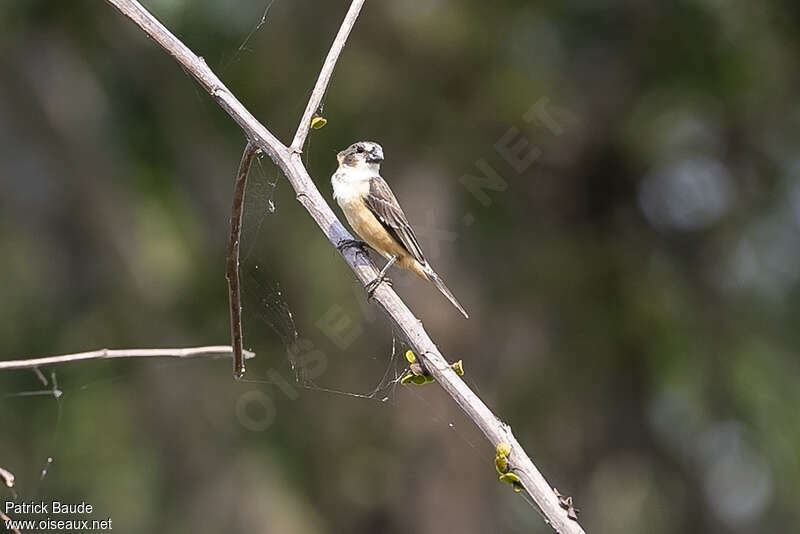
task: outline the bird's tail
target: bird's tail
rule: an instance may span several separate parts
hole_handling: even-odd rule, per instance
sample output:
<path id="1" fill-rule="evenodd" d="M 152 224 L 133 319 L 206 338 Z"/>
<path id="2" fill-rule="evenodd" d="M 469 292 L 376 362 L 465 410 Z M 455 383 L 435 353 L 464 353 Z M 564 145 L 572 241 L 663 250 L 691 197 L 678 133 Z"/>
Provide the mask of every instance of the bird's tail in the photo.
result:
<path id="1" fill-rule="evenodd" d="M 427 263 L 423 265 L 423 271 L 426 276 L 453 305 L 463 314 L 465 318 L 469 318 L 469 316 L 453 294 L 448 288 L 443 281 Z"/>

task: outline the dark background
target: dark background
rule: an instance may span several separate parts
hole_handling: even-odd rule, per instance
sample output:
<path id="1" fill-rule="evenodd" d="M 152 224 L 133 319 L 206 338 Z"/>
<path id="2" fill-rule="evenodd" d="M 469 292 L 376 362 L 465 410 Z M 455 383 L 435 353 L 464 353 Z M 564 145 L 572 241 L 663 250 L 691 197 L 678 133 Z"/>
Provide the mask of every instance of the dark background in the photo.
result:
<path id="1" fill-rule="evenodd" d="M 383 174 L 394 188 L 434 265 L 472 315 L 466 322 L 436 291 L 407 274 L 393 272 L 394 283 L 449 359 L 464 359 L 468 381 L 491 408 L 508 422 L 551 484 L 575 498 L 586 532 L 786 533 L 800 529 L 800 366 L 798 356 L 800 188 L 797 3 L 732 1 L 382 2 L 369 0 L 341 58 L 324 103 L 328 126 L 311 134 L 307 166 L 326 199 L 337 151 L 359 139 L 379 140 L 386 152 Z M 88 501 L 96 508 L 90 519 L 113 518 L 115 532 L 436 533 L 549 532 L 535 511 L 496 478 L 491 447 L 436 386 L 400 387 L 387 382 L 402 372 L 404 346 L 364 293 L 267 159 L 250 176 L 243 248 L 245 340 L 258 355 L 248 366 L 249 383 L 235 383 L 227 359 L 99 361 L 41 369 L 64 393 L 56 400 L 30 370 L 0 373 L 0 465 L 16 473 L 18 500 Z M 111 7 L 99 1 L 3 1 L 0 10 L 0 358 L 15 359 L 103 348 L 191 346 L 228 343 L 225 253 L 233 178 L 245 140 L 236 126 L 176 63 Z M 151 0 L 146 6 L 210 65 L 246 106 L 284 142 L 290 138 L 348 3 L 276 0 L 257 32 L 263 1 Z M 541 151 L 533 163 L 516 171 L 494 146 L 509 131 Z M 459 181 L 483 159 L 501 176 L 506 190 L 474 195 Z M 318 364 L 298 381 L 289 363 L 299 350 Z"/>

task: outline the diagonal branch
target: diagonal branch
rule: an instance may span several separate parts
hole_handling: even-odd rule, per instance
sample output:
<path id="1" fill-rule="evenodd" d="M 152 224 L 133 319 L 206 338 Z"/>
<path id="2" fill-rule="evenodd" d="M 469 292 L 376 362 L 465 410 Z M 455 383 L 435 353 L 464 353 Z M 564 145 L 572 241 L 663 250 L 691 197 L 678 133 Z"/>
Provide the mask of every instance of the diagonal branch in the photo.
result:
<path id="1" fill-rule="evenodd" d="M 216 357 L 230 356 L 232 351 L 230 346 L 205 346 L 201 347 L 175 348 L 135 349 L 102 349 L 87 352 L 27 359 L 0 361 L 0 370 L 25 369 L 87 360 L 100 359 L 133 358 L 167 357 L 172 358 L 189 358 L 205 356 Z M 245 351 L 244 357 L 249 359 L 255 356 L 253 352 Z"/>
<path id="2" fill-rule="evenodd" d="M 569 518 L 552 488 L 537 469 L 514 436 L 509 426 L 498 419 L 478 396 L 466 385 L 449 365 L 427 333 L 421 323 L 393 290 L 385 284 L 381 284 L 372 296 L 404 336 L 436 381 L 480 429 L 495 448 L 500 443 L 508 443 L 512 451 L 508 459 L 510 470 L 520 478 L 520 484 L 556 532 L 568 534 L 580 534 L 584 532 L 577 521 Z M 192 74 L 243 130 L 249 140 L 264 151 L 282 171 L 295 191 L 298 200 L 306 209 L 333 246 L 352 237 L 342 225 L 316 187 L 302 161 L 299 150 L 291 150 L 279 142 L 264 126 L 259 123 L 219 80 L 202 59 L 196 56 L 135 0 L 105 0 L 135 23 Z M 366 285 L 378 273 L 368 260 L 351 248 L 344 248 L 342 255 L 359 280 Z M 315 98 L 320 98 L 327 83 L 317 81 L 322 93 L 314 93 L 306 111 L 316 109 Z M 301 123 L 296 139 L 304 140 Z M 322 76 L 330 79 L 330 73 L 324 66 Z M 304 117 L 304 123 L 310 122 L 310 117 Z"/>
<path id="3" fill-rule="evenodd" d="M 297 152 L 301 152 L 310 128 L 313 115 L 317 112 L 330 80 L 340 54 L 361 10 L 365 0 L 353 0 L 334 41 L 328 53 L 304 112 L 291 145 L 290 150 Z"/>
<path id="4" fill-rule="evenodd" d="M 248 174 L 253 158 L 259 150 L 257 146 L 248 141 L 243 153 L 240 163 L 235 184 L 231 220 L 231 227 L 228 248 L 226 277 L 228 281 L 229 293 L 229 303 L 233 357 L 233 374 L 236 379 L 243 378 L 245 371 L 244 361 L 242 356 L 243 346 L 239 265 L 239 258 L 243 205 Z"/>

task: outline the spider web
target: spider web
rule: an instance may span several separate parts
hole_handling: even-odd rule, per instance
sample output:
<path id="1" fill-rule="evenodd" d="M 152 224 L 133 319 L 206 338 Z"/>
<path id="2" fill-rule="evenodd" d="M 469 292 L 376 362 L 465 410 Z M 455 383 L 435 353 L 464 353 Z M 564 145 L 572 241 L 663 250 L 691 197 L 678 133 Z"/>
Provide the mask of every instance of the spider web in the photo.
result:
<path id="1" fill-rule="evenodd" d="M 231 57 L 224 65 L 222 68 L 223 74 L 234 63 L 240 60 L 241 56 L 246 52 L 254 52 L 248 45 L 253 38 L 267 23 L 269 13 L 276 0 L 269 0 L 265 5 L 262 15 L 256 24 L 243 40 Z"/>
<path id="2" fill-rule="evenodd" d="M 35 367 L 31 369 L 36 378 L 41 384 L 41 388 L 3 394 L 1 398 L 8 400 L 35 397 L 50 397 L 54 399 L 55 405 L 55 421 L 51 435 L 50 443 L 46 447 L 46 453 L 43 459 L 37 482 L 30 494 L 33 499 L 38 498 L 43 485 L 53 463 L 59 446 L 59 441 L 63 412 L 63 391 L 59 386 L 57 374 L 55 370 L 50 371 L 49 380 L 40 369 Z M 15 502 L 22 496 L 18 493 L 19 483 L 7 489 Z"/>
<path id="3" fill-rule="evenodd" d="M 317 385 L 311 378 L 300 384 L 305 388 L 310 390 L 339 395 L 348 397 L 378 401 L 384 403 L 391 401 L 395 396 L 396 389 L 400 382 L 404 373 L 400 372 L 399 359 L 398 354 L 403 350 L 397 345 L 400 345 L 397 336 L 392 332 L 392 341 L 391 354 L 385 370 L 375 386 L 369 391 L 362 393 L 348 391 L 328 388 Z"/>
<path id="4" fill-rule="evenodd" d="M 282 235 L 285 222 L 279 219 L 277 194 L 282 193 L 277 184 L 283 179 L 277 167 L 264 154 L 258 154 L 251 168 L 244 199 L 244 211 L 241 243 L 240 276 L 242 280 L 243 330 L 244 346 L 260 355 L 259 361 L 248 369 L 246 382 L 272 384 L 276 381 L 268 376 L 288 370 L 297 389 L 385 403 L 392 399 L 406 362 L 397 355 L 404 354 L 403 344 L 395 332 L 391 332 L 391 347 L 389 351 L 370 358 L 374 363 L 371 367 L 380 367 L 379 374 L 370 379 L 372 383 L 366 386 L 343 386 L 327 369 L 344 354 L 328 352 L 325 337 L 316 329 L 309 328 L 301 334 L 290 301 L 292 297 L 278 280 L 282 275 L 276 272 L 277 266 L 266 258 L 275 257 L 275 250 L 281 251 L 284 244 L 276 236 Z M 264 337 L 260 325 L 266 325 L 278 340 L 287 356 L 279 357 L 260 347 L 271 344 Z M 324 370 L 315 372 L 304 358 L 304 354 L 313 351 L 324 356 Z M 366 315 L 359 325 L 373 322 L 375 318 L 362 307 Z M 266 359 L 270 368 L 265 371 L 256 369 L 256 365 L 263 365 Z M 359 298 L 365 299 L 363 287 L 358 283 Z M 371 376 L 372 369 L 359 369 L 367 376 Z M 294 298 L 306 297 L 298 294 Z"/>

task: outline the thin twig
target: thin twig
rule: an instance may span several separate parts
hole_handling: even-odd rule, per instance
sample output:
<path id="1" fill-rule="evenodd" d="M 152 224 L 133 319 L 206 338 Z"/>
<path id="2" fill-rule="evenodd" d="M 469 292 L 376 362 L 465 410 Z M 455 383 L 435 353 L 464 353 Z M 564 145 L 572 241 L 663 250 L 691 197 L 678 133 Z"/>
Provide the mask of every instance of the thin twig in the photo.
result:
<path id="1" fill-rule="evenodd" d="M 37 377 L 42 383 L 46 388 L 48 384 L 48 383 L 47 379 L 41 371 L 36 367 L 35 366 L 32 370 Z"/>
<path id="2" fill-rule="evenodd" d="M 422 325 L 391 287 L 382 283 L 372 296 L 408 341 L 415 353 L 421 357 L 427 368 L 436 381 L 480 429 L 495 448 L 502 441 L 512 446 L 508 462 L 510 470 L 519 477 L 521 485 L 557 533 L 579 534 L 584 532 L 577 521 L 569 518 L 552 489 L 532 462 L 507 425 L 498 419 L 478 396 L 466 385 L 449 365 Z M 247 137 L 267 154 L 282 171 L 293 188 L 298 199 L 334 246 L 353 237 L 342 225 L 316 187 L 302 161 L 299 150 L 291 150 L 281 143 L 249 113 L 200 58 L 195 55 L 135 0 L 106 0 L 136 24 L 192 74 L 243 130 Z M 365 284 L 373 279 L 377 272 L 368 260 L 351 248 L 345 248 L 341 253 L 360 281 Z M 487 458 L 487 467 L 492 465 L 491 458 Z M 314 109 L 314 104 L 310 103 L 307 109 Z M 326 83 L 317 82 L 324 89 Z M 322 72 L 329 77 L 331 72 Z"/>
<path id="3" fill-rule="evenodd" d="M 0 479 L 2 479 L 4 483 L 8 488 L 13 488 L 15 481 L 15 476 L 9 471 L 1 467 L 0 468 Z"/>
<path id="4" fill-rule="evenodd" d="M 308 134 L 313 116 L 317 112 L 331 78 L 334 68 L 363 5 L 365 0 L 354 0 L 351 5 L 344 19 L 327 55 L 298 127 L 290 148 L 293 152 L 301 152 L 304 143 Z"/>
<path id="5" fill-rule="evenodd" d="M 230 224 L 230 235 L 228 244 L 226 277 L 228 281 L 229 297 L 229 306 L 233 356 L 233 374 L 235 379 L 243 378 L 245 371 L 244 360 L 242 356 L 243 344 L 239 267 L 239 256 L 243 205 L 248 174 L 253 158 L 260 149 L 249 140 L 243 152 L 235 183 Z"/>
<path id="6" fill-rule="evenodd" d="M 215 357 L 226 356 L 231 356 L 232 350 L 230 346 L 219 345 L 221 346 L 211 346 L 179 348 L 131 349 L 103 349 L 87 352 L 19 360 L 0 361 L 0 370 L 23 369 L 88 360 L 99 359 L 134 358 L 164 357 L 173 358 L 189 358 L 205 356 Z M 245 358 L 249 359 L 256 355 L 252 352 L 244 351 Z"/>
<path id="7" fill-rule="evenodd" d="M 5 527 L 6 525 L 8 529 L 15 534 L 21 534 L 21 533 L 16 527 L 12 527 L 10 523 L 11 523 L 12 519 L 0 510 L 0 519 Z"/>

